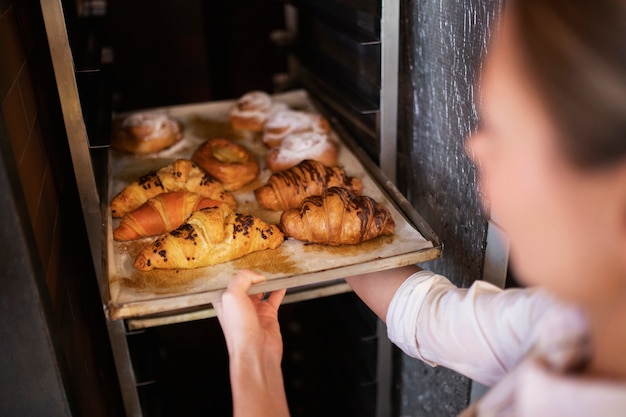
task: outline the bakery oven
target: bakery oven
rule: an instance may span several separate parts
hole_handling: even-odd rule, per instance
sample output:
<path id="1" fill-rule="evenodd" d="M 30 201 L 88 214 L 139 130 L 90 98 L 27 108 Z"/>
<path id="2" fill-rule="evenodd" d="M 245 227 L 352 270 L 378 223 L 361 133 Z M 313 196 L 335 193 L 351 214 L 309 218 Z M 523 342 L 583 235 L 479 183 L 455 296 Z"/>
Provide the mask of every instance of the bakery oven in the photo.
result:
<path id="1" fill-rule="evenodd" d="M 227 357 L 222 335 L 211 306 L 236 268 L 247 267 L 263 270 L 270 279 L 254 291 L 263 292 L 285 287 L 289 290 L 280 314 L 285 344 L 284 369 L 288 399 L 293 416 L 382 416 L 391 414 L 391 349 L 383 326 L 346 286 L 343 276 L 440 258 L 442 246 L 438 238 L 397 187 L 407 179 L 397 171 L 399 1 L 363 0 L 314 0 L 214 2 L 202 1 L 68 1 L 41 2 L 80 197 L 125 411 L 128 416 L 231 415 Z M 261 162 L 260 186 L 271 175 L 264 159 L 266 150 L 259 133 L 238 133 L 230 124 L 228 116 L 243 95 L 260 90 L 270 94 L 273 103 L 324 117 L 340 147 L 338 164 L 363 181 L 363 191 L 388 205 L 396 224 L 395 235 L 364 244 L 330 248 L 307 244 L 293 245 L 265 260 L 231 261 L 210 267 L 164 273 L 135 271 L 130 256 L 138 251 L 136 244 L 118 242 L 111 236 L 120 221 L 112 216 L 111 199 L 140 176 L 191 156 L 193 151 L 208 138 L 224 136 L 248 147 Z M 126 154 L 110 147 L 119 122 L 139 113 L 165 115 L 181 123 L 183 140 L 163 150 L 140 156 Z M 234 193 L 240 208 L 276 223 L 279 218 L 258 208 L 250 188 Z"/>

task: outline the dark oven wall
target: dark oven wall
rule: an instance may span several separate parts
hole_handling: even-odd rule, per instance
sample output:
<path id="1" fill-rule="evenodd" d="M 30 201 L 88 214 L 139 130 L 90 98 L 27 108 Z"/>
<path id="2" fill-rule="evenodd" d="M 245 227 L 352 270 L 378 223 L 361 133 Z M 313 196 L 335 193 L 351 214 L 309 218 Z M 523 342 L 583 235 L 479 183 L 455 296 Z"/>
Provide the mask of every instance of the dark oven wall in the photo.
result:
<path id="1" fill-rule="evenodd" d="M 118 112 L 153 107 L 235 98 L 253 89 L 274 92 L 273 76 L 286 70 L 285 52 L 270 40 L 270 34 L 285 27 L 284 6 L 283 2 L 245 0 L 236 2 L 191 0 L 176 2 L 169 0 L 141 1 L 127 1 L 113 0 L 108 2 L 106 20 L 108 39 L 113 65 L 113 109 Z"/>

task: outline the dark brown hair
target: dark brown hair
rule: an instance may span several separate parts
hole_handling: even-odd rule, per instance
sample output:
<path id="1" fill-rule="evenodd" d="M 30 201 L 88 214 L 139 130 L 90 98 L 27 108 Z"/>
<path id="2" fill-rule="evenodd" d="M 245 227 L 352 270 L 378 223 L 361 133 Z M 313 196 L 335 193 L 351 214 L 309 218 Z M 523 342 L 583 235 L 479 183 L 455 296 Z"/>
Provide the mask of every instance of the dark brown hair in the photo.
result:
<path id="1" fill-rule="evenodd" d="M 506 3 L 515 40 L 520 45 L 522 65 L 545 103 L 546 108 L 561 134 L 564 149 L 569 159 L 579 167 L 590 168 L 606 166 L 626 159 L 626 2 L 622 0 L 513 0 Z"/>

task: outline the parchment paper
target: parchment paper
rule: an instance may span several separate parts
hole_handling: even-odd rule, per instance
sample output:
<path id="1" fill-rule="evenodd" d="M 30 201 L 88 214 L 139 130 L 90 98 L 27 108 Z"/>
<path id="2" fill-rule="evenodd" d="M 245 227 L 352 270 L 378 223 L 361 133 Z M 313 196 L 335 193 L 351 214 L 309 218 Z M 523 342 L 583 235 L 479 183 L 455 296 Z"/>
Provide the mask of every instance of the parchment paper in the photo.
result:
<path id="1" fill-rule="evenodd" d="M 387 268 L 403 263 L 426 260 L 438 256 L 438 252 L 415 257 L 411 255 L 433 248 L 433 244 L 424 237 L 388 197 L 378 184 L 370 177 L 362 164 L 333 130 L 332 137 L 340 144 L 339 163 L 350 176 L 359 177 L 363 182 L 363 194 L 371 197 L 391 210 L 396 226 L 395 235 L 377 238 L 360 244 L 335 247 L 301 242 L 294 239 L 288 239 L 277 249 L 254 253 L 239 259 L 206 268 L 168 270 L 136 271 L 133 265 L 134 258 L 142 246 L 154 240 L 149 238 L 128 242 L 113 241 L 112 231 L 121 220 L 112 218 L 109 210 L 105 213 L 108 289 L 107 313 L 111 319 L 167 312 L 210 303 L 216 300 L 238 269 L 248 268 L 267 275 L 268 281 L 259 291 L 333 280 L 352 274 Z M 111 151 L 111 170 L 108 202 L 129 183 L 152 170 L 156 170 L 180 158 L 190 158 L 194 150 L 210 137 L 224 137 L 243 145 L 257 156 L 261 166 L 261 174 L 254 182 L 233 193 L 238 203 L 237 212 L 252 214 L 272 223 L 278 223 L 281 213 L 260 208 L 254 197 L 253 190 L 266 182 L 271 172 L 265 168 L 264 157 L 267 150 L 258 134 L 233 130 L 228 123 L 228 113 L 235 101 L 214 102 L 141 110 L 167 114 L 182 122 L 184 138 L 171 148 L 146 157 L 137 157 Z M 294 109 L 316 111 L 303 90 L 273 96 L 274 100 L 284 102 Z"/>

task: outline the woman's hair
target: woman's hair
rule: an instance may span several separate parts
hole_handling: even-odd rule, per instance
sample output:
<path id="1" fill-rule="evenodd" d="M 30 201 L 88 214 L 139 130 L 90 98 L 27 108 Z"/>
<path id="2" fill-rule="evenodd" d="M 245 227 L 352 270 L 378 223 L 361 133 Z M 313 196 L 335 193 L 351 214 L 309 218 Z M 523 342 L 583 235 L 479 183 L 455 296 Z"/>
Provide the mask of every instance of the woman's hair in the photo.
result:
<path id="1" fill-rule="evenodd" d="M 562 138 L 562 144 L 567 156 L 577 166 L 584 168 L 602 167 L 626 159 L 626 0 L 511 0 L 507 5 L 514 38 L 521 48 L 521 62 L 544 103 Z"/>

